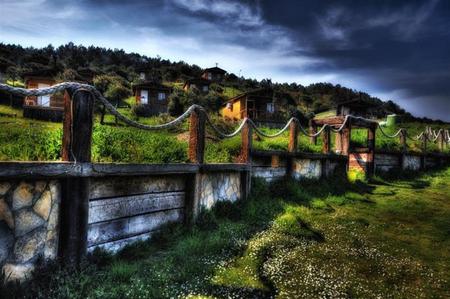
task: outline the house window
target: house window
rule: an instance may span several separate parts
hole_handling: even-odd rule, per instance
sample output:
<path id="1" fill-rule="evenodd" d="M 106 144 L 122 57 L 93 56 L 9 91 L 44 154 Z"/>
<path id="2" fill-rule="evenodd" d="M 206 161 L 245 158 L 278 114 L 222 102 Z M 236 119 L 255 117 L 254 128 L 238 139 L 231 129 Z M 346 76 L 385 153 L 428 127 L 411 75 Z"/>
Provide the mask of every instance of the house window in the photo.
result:
<path id="1" fill-rule="evenodd" d="M 207 73 L 207 76 L 208 80 L 212 80 L 212 73 Z"/>
<path id="2" fill-rule="evenodd" d="M 162 101 L 166 99 L 166 94 L 162 92 L 159 92 L 158 95 L 158 100 Z"/>
<path id="3" fill-rule="evenodd" d="M 209 89 L 207 85 L 204 85 L 202 88 L 203 92 L 208 92 L 208 88 Z"/>
<path id="4" fill-rule="evenodd" d="M 267 112 L 270 113 L 274 113 L 275 111 L 274 103 L 267 103 Z"/>
<path id="5" fill-rule="evenodd" d="M 144 74 L 146 73 L 142 72 L 140 74 L 140 78 L 141 80 L 145 80 L 146 75 Z"/>
<path id="6" fill-rule="evenodd" d="M 226 106 L 226 108 L 232 112 L 233 110 L 233 104 L 231 103 L 227 103 Z"/>

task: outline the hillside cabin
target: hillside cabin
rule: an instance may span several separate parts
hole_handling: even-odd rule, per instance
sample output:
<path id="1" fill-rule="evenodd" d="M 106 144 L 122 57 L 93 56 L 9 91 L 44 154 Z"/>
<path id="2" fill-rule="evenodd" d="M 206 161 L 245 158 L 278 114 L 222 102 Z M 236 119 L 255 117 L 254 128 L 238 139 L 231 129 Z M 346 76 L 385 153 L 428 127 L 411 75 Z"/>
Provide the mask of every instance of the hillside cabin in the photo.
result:
<path id="1" fill-rule="evenodd" d="M 61 92 L 57 94 L 38 96 L 28 96 L 24 98 L 23 113 L 24 117 L 28 118 L 51 121 L 58 122 L 62 121 L 63 117 L 64 103 L 64 96 Z M 32 75 L 25 75 L 24 77 L 25 89 L 49 88 L 57 83 L 52 77 Z"/>
<path id="2" fill-rule="evenodd" d="M 201 78 L 214 82 L 220 82 L 223 80 L 226 73 L 226 71 L 216 66 L 217 67 L 208 68 L 204 70 L 201 76 Z"/>
<path id="3" fill-rule="evenodd" d="M 257 122 L 278 122 L 283 121 L 283 113 L 286 112 L 289 105 L 296 105 L 284 99 L 277 99 L 274 95 L 274 91 L 271 89 L 258 89 L 251 91 L 239 95 L 229 100 L 222 109 L 221 113 L 224 118 L 232 120 L 239 120 L 247 117 Z"/>
<path id="4" fill-rule="evenodd" d="M 183 90 L 186 91 L 193 89 L 197 90 L 203 93 L 208 93 L 210 87 L 211 81 L 202 78 L 198 78 L 196 79 L 190 79 L 186 81 L 183 87 Z"/>
<path id="5" fill-rule="evenodd" d="M 148 105 L 152 108 L 152 112 L 156 115 L 156 114 L 165 113 L 168 111 L 168 98 L 172 91 L 170 87 L 154 82 L 143 82 L 145 83 L 136 84 L 132 86 L 134 96 L 136 100 L 136 104 L 144 105 Z"/>
<path id="6" fill-rule="evenodd" d="M 380 105 L 376 103 L 367 101 L 360 99 L 354 99 L 356 100 L 347 101 L 336 104 L 336 116 L 342 116 L 351 115 L 363 117 L 368 118 L 372 118 L 379 114 Z"/>

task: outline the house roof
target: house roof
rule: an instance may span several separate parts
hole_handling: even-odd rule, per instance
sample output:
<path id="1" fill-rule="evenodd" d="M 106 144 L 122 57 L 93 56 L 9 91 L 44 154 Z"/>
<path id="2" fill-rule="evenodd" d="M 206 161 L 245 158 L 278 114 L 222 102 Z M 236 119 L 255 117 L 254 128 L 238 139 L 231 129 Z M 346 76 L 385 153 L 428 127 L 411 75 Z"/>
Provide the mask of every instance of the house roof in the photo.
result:
<path id="1" fill-rule="evenodd" d="M 155 82 L 149 81 L 148 81 L 132 85 L 132 90 L 134 91 L 138 88 L 142 89 L 143 88 L 153 89 L 157 90 L 161 90 L 170 91 L 171 89 L 171 88 L 162 84 Z"/>
<path id="2" fill-rule="evenodd" d="M 216 66 L 217 67 L 206 68 L 203 72 L 203 73 L 208 72 L 216 73 L 221 74 L 225 74 L 226 72 L 226 71 Z"/>
<path id="3" fill-rule="evenodd" d="M 352 107 L 360 107 L 362 108 L 377 107 L 381 105 L 378 103 L 365 100 L 361 99 L 362 98 L 358 98 L 356 99 L 340 102 L 335 104 L 336 108 L 338 106 L 343 106 L 341 105 Z"/>

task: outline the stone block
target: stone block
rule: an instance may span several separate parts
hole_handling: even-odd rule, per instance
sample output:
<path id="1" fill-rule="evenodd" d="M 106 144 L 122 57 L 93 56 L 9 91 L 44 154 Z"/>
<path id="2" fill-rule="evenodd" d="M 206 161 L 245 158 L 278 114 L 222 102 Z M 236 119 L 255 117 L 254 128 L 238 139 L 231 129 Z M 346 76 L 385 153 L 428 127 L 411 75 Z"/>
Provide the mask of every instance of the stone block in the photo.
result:
<path id="1" fill-rule="evenodd" d="M 49 188 L 51 193 L 52 201 L 53 204 L 58 203 L 60 202 L 61 194 L 61 189 L 60 184 L 58 181 L 54 180 L 49 183 Z"/>
<path id="2" fill-rule="evenodd" d="M 11 251 L 14 244 L 14 236 L 12 231 L 4 222 L 0 221 L 0 265 L 2 265 L 7 259 Z"/>
<path id="3" fill-rule="evenodd" d="M 16 264 L 8 263 L 3 266 L 2 270 L 5 272 L 6 278 L 9 281 L 23 281 L 28 277 L 32 274 L 31 273 L 34 269 L 34 265 L 32 264 Z"/>
<path id="4" fill-rule="evenodd" d="M 4 196 L 9 190 L 11 188 L 11 184 L 8 182 L 0 182 L 0 196 Z"/>
<path id="5" fill-rule="evenodd" d="M 37 214 L 45 220 L 49 220 L 48 219 L 50 213 L 52 201 L 51 198 L 51 194 L 49 190 L 42 192 L 41 196 L 36 202 L 33 208 L 33 209 L 36 213 Z"/>
<path id="6" fill-rule="evenodd" d="M 28 209 L 24 209 L 17 212 L 15 216 L 15 236 L 18 237 L 22 236 L 28 233 L 42 225 L 46 223 L 45 222 L 42 218 L 35 214 L 32 210 Z"/>
<path id="7" fill-rule="evenodd" d="M 45 181 L 39 181 L 35 182 L 35 191 L 36 193 L 40 193 L 44 192 L 45 189 L 47 185 L 47 182 Z"/>
<path id="8" fill-rule="evenodd" d="M 4 199 L 2 198 L 0 198 L 0 220 L 4 220 L 9 227 L 9 228 L 14 229 L 14 219 L 11 211 L 8 205 Z"/>
<path id="9" fill-rule="evenodd" d="M 42 254 L 46 239 L 46 230 L 44 227 L 37 229 L 30 233 L 25 235 L 22 237 L 16 240 L 14 247 L 14 255 L 15 261 L 20 263 L 24 263 L 28 262 L 39 255 Z"/>
<path id="10" fill-rule="evenodd" d="M 25 207 L 28 207 L 32 205 L 33 195 L 33 185 L 29 184 L 30 183 L 21 182 L 16 188 L 14 191 L 13 196 L 13 201 L 12 205 L 14 211 Z"/>
<path id="11" fill-rule="evenodd" d="M 47 259 L 54 259 L 57 257 L 58 247 L 58 231 L 56 230 L 48 230 L 47 232 L 45 245 L 44 252 L 44 258 Z"/>

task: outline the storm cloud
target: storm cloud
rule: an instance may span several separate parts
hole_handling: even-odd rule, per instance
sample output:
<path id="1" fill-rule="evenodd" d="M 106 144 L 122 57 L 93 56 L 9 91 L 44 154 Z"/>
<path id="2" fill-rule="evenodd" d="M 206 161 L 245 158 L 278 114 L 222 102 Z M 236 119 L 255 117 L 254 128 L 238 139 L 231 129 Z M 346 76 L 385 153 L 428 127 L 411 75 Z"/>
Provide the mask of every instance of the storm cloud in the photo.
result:
<path id="1" fill-rule="evenodd" d="M 327 81 L 370 93 L 384 100 L 392 100 L 416 115 L 450 120 L 450 1 L 439 0 L 421 1 L 402 0 L 390 1 L 375 0 L 371 1 L 309 1 L 291 0 L 269 1 L 183 0 L 127 1 L 56 1 L 34 0 L 16 1 L 0 0 L 0 41 L 38 47 L 50 44 L 57 45 L 71 41 L 78 44 L 119 48 L 151 56 L 159 55 L 163 58 L 184 61 L 208 67 L 217 63 L 230 72 L 258 79 L 269 78 L 278 82 L 296 82 L 302 84 Z"/>

